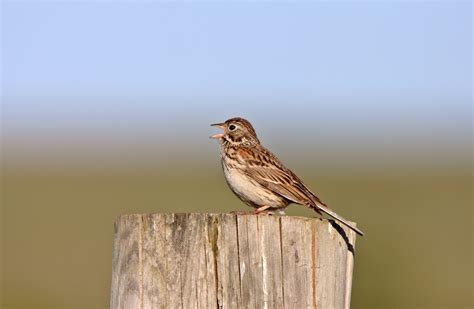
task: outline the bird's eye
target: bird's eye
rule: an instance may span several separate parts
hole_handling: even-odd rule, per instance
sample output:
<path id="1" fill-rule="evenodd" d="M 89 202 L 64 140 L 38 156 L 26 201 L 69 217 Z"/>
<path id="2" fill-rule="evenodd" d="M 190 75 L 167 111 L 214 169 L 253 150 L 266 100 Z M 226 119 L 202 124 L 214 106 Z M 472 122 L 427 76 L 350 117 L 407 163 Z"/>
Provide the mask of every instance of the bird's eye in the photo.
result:
<path id="1" fill-rule="evenodd" d="M 236 129 L 236 126 L 234 125 L 230 125 L 229 128 L 230 131 L 232 131 Z"/>

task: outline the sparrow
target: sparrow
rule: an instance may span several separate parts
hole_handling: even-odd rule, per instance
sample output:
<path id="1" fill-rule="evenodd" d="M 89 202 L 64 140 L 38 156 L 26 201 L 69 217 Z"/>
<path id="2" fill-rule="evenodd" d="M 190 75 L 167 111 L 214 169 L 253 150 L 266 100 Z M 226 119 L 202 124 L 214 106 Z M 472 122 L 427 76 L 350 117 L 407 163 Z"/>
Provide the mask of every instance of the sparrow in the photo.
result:
<path id="1" fill-rule="evenodd" d="M 236 117 L 221 123 L 211 124 L 222 129 L 223 133 L 215 134 L 210 137 L 219 141 L 221 148 L 220 152 L 223 171 L 227 183 L 232 192 L 247 205 L 255 208 L 254 214 L 268 214 L 268 211 L 278 211 L 283 214 L 286 207 L 292 203 L 303 205 L 314 210 L 320 215 L 324 213 L 343 224 L 362 236 L 363 232 L 351 223 L 333 211 L 316 196 L 290 169 L 286 168 L 276 156 L 262 146 L 251 123 L 245 119 Z"/>

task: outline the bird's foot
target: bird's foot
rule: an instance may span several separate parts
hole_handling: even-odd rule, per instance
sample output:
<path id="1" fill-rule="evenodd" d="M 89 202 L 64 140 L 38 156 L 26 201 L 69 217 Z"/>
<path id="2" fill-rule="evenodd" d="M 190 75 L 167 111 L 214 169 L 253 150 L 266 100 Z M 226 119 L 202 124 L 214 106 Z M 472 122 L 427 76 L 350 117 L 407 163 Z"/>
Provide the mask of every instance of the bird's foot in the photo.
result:
<path id="1" fill-rule="evenodd" d="M 273 215 L 273 213 L 271 212 L 266 211 L 266 210 L 271 207 L 269 206 L 262 206 L 258 208 L 254 211 L 254 214 L 259 215 Z"/>
<path id="2" fill-rule="evenodd" d="M 234 211 L 230 212 L 231 214 L 240 215 L 271 215 L 269 216 L 274 215 L 273 212 L 269 211 L 265 211 L 271 206 L 263 206 L 258 208 L 253 211 Z"/>

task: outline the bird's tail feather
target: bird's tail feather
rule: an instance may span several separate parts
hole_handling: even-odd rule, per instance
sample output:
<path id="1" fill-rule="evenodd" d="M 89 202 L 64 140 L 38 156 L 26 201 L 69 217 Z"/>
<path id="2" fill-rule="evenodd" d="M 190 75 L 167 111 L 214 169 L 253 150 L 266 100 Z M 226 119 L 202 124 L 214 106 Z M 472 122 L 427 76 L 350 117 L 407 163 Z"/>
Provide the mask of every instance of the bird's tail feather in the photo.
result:
<path id="1" fill-rule="evenodd" d="M 363 232 L 351 223 L 342 217 L 326 206 L 318 205 L 315 210 L 323 212 L 328 215 L 334 219 L 335 219 L 354 231 L 361 236 L 365 235 L 364 234 Z"/>

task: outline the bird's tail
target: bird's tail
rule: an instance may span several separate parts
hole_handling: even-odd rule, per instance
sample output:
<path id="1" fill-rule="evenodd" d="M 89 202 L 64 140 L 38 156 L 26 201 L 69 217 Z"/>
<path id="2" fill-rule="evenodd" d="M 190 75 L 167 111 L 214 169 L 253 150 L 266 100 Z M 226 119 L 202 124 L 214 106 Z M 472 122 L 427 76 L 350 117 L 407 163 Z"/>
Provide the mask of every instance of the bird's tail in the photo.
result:
<path id="1" fill-rule="evenodd" d="M 354 231 L 361 236 L 365 235 L 364 234 L 363 232 L 351 223 L 339 215 L 329 208 L 323 204 L 321 203 L 323 205 L 318 205 L 315 207 L 316 211 L 320 211 L 323 212 L 328 215 L 334 219 L 335 219 L 346 226 Z"/>

